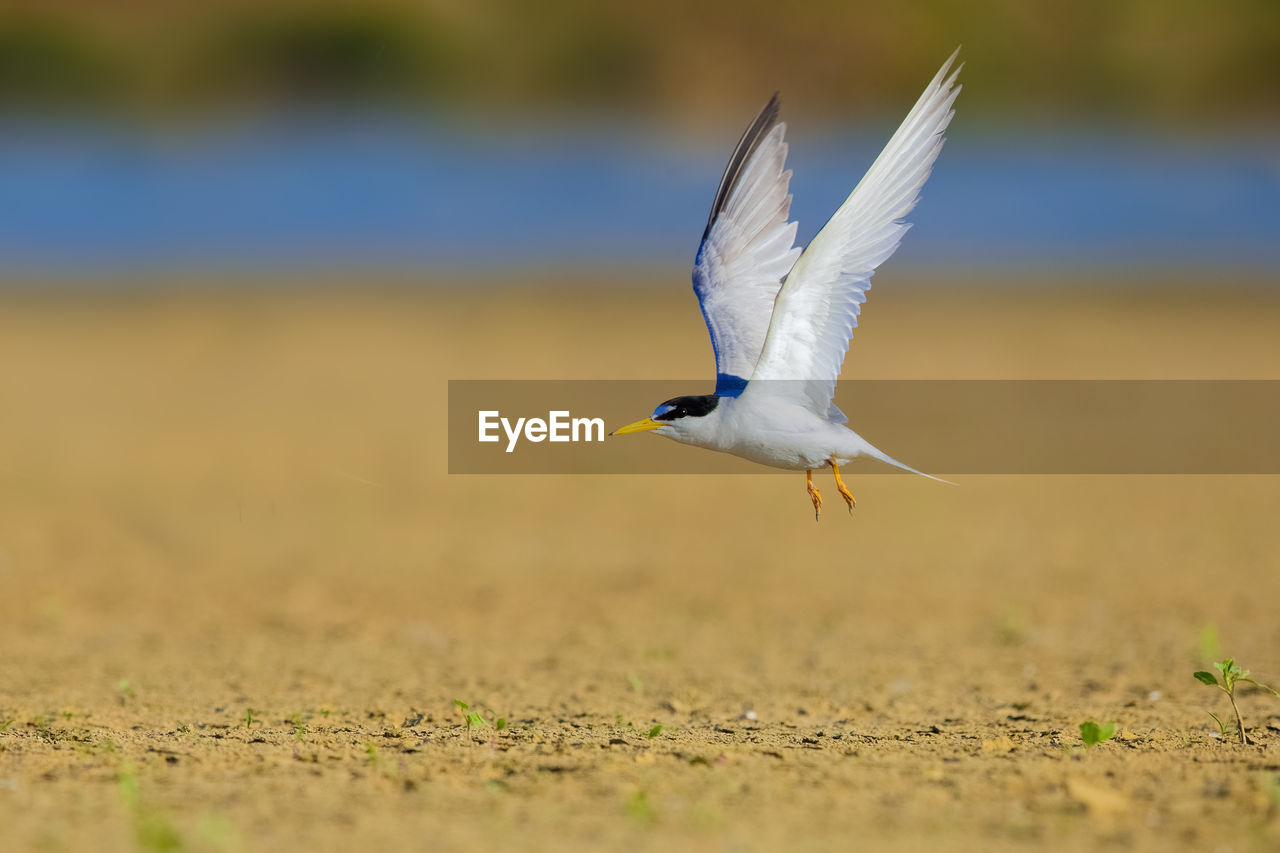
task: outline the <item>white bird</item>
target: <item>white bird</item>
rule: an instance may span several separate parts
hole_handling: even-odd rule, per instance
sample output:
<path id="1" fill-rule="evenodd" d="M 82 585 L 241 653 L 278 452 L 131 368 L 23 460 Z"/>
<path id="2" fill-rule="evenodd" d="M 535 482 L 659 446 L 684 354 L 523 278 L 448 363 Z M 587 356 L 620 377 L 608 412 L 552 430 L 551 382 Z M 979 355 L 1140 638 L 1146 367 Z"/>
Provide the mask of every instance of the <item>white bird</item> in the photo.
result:
<path id="1" fill-rule="evenodd" d="M 806 472 L 807 489 L 818 519 L 823 501 L 811 478 L 814 468 L 830 467 L 851 513 L 856 502 L 840 476 L 840 466 L 865 455 L 936 480 L 886 455 L 845 425 L 848 418 L 832 403 L 836 382 L 874 271 L 893 254 L 910 225 L 902 220 L 913 209 L 941 149 L 959 89 L 953 54 L 943 65 L 856 188 L 805 250 L 793 246 L 797 224 L 789 221 L 791 172 L 784 167 L 788 149 L 776 94 L 742 136 L 721 180 L 695 261 L 693 283 L 714 348 L 717 370 L 716 393 L 667 399 L 649 417 L 616 430 L 611 435 L 650 431 L 685 444 L 733 454 L 768 466 Z"/>

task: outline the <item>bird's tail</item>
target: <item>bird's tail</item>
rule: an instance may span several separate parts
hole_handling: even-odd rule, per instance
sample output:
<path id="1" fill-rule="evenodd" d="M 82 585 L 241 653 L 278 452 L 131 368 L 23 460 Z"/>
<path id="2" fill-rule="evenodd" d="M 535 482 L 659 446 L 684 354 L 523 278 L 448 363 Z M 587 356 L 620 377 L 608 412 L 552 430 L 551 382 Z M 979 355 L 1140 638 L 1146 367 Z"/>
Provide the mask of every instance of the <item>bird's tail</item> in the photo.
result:
<path id="1" fill-rule="evenodd" d="M 863 453 L 888 464 L 912 473 L 943 483 L 953 485 L 957 485 L 954 482 L 928 474 L 903 463 L 891 457 L 873 446 L 864 440 L 864 448 Z"/>

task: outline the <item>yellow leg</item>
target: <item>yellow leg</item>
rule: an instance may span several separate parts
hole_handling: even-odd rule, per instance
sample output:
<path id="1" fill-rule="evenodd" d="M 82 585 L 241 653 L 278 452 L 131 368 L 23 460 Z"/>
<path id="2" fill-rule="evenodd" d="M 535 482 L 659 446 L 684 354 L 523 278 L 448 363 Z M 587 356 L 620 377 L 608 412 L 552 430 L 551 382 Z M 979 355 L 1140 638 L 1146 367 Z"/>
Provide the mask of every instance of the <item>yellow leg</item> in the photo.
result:
<path id="1" fill-rule="evenodd" d="M 847 488 L 840 475 L 838 465 L 833 458 L 830 462 L 838 489 L 841 495 L 847 503 L 849 511 L 851 514 L 857 502 Z"/>
<path id="2" fill-rule="evenodd" d="M 811 470 L 806 470 L 806 476 L 808 493 L 812 501 L 815 513 L 815 521 L 819 520 L 821 511 L 822 499 L 818 490 L 813 484 Z"/>

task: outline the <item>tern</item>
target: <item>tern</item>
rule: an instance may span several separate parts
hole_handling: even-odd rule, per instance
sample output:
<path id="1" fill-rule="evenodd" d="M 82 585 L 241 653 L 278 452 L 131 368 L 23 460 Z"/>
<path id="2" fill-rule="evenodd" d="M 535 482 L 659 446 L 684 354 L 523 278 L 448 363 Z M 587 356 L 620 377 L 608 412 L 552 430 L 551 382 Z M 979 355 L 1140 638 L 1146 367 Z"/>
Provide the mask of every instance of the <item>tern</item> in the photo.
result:
<path id="1" fill-rule="evenodd" d="M 937 158 L 961 88 L 956 82 L 961 67 L 952 68 L 958 51 L 945 62 L 855 189 L 805 249 L 794 246 L 797 224 L 789 221 L 791 172 L 784 167 L 788 149 L 776 94 L 748 127 L 733 152 L 716 193 L 694 264 L 693 285 L 714 349 L 717 377 L 714 394 L 675 397 L 658 405 L 649 417 L 615 430 L 611 435 L 650 431 L 682 443 L 731 454 L 771 467 L 803 471 L 816 519 L 821 517 L 822 497 L 813 483 L 813 470 L 829 467 L 851 514 L 856 502 L 841 476 L 839 467 L 864 456 L 937 480 L 883 453 L 845 425 L 848 419 L 833 402 L 836 383 L 874 271 L 893 254 L 911 225 L 903 220 L 913 208 Z"/>

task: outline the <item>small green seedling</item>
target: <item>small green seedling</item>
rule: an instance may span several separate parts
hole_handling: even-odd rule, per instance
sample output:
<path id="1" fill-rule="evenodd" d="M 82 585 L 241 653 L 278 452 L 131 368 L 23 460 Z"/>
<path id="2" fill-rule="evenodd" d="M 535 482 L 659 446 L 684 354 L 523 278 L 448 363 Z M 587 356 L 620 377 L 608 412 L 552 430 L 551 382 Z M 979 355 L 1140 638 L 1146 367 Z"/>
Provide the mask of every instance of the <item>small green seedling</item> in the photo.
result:
<path id="1" fill-rule="evenodd" d="M 464 717 L 466 727 L 469 733 L 472 729 L 480 729 L 490 724 L 480 713 L 472 710 L 468 703 L 455 699 L 454 703 Z M 505 718 L 497 717 L 492 725 L 494 732 L 499 732 L 508 728 L 508 722 Z"/>
<path id="2" fill-rule="evenodd" d="M 646 732 L 646 737 L 650 739 L 657 737 L 663 731 L 663 727 L 661 724 L 657 724 Z"/>
<path id="3" fill-rule="evenodd" d="M 1198 649 L 1201 660 L 1215 660 L 1219 658 L 1222 652 L 1218 630 L 1214 624 L 1207 624 L 1201 628 L 1198 637 Z"/>
<path id="4" fill-rule="evenodd" d="M 166 814 L 149 805 L 142 796 L 137 776 L 132 766 L 124 765 L 118 771 L 117 788 L 121 802 L 132 821 L 137 847 L 141 850 L 153 853 L 171 853 L 182 849 L 183 843 L 181 836 Z"/>
<path id="5" fill-rule="evenodd" d="M 1232 727 L 1229 723 L 1224 721 L 1213 712 L 1207 711 L 1218 727 L 1219 729 L 1219 737 L 1225 739 L 1232 735 L 1237 733 L 1238 729 Z"/>
<path id="6" fill-rule="evenodd" d="M 244 725 L 248 728 L 253 727 L 254 719 L 253 709 L 246 709 L 245 715 L 243 719 Z"/>
<path id="7" fill-rule="evenodd" d="M 454 699 L 454 703 L 464 715 L 467 729 L 482 727 L 487 724 L 486 720 L 477 712 L 471 710 L 469 705 L 461 700 Z"/>
<path id="8" fill-rule="evenodd" d="M 1238 733 L 1241 743 L 1247 745 L 1249 741 L 1235 697 L 1235 691 L 1238 684 L 1249 683 L 1280 698 L 1280 692 L 1249 677 L 1250 671 L 1237 665 L 1233 658 L 1228 658 L 1213 664 L 1221 676 L 1221 680 L 1209 671 L 1198 671 L 1192 674 L 1197 680 L 1206 685 L 1216 687 L 1227 694 L 1236 719 L 1236 725 L 1234 731 L 1213 712 L 1208 712 L 1218 725 L 1221 734 L 1224 738 L 1233 733 Z"/>
<path id="9" fill-rule="evenodd" d="M 1262 773 L 1259 778 L 1260 784 L 1269 802 L 1269 811 L 1273 814 L 1280 812 L 1280 775 Z"/>
<path id="10" fill-rule="evenodd" d="M 231 851 L 243 849 L 244 842 L 229 819 L 222 814 L 205 812 L 200 818 L 195 828 L 195 833 L 198 844 L 194 845 L 195 849 L 222 851 Z"/>
<path id="11" fill-rule="evenodd" d="M 637 823 L 643 825 L 649 825 L 655 823 L 656 817 L 653 807 L 648 798 L 647 791 L 642 789 L 636 791 L 627 800 L 625 804 L 625 811 L 628 817 Z"/>
<path id="12" fill-rule="evenodd" d="M 1116 723 L 1100 724 L 1094 721 L 1090 720 L 1079 724 L 1080 736 L 1086 747 L 1091 747 L 1109 740 L 1113 737 L 1116 731 Z"/>
<path id="13" fill-rule="evenodd" d="M 392 759 L 388 759 L 372 742 L 365 745 L 366 761 L 371 771 L 375 772 L 388 779 L 398 779 L 397 767 Z"/>

